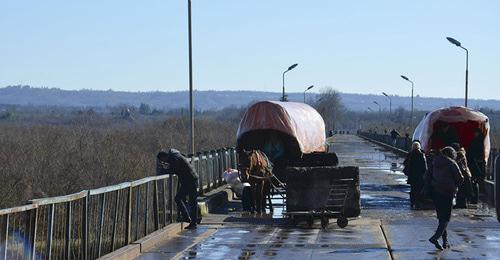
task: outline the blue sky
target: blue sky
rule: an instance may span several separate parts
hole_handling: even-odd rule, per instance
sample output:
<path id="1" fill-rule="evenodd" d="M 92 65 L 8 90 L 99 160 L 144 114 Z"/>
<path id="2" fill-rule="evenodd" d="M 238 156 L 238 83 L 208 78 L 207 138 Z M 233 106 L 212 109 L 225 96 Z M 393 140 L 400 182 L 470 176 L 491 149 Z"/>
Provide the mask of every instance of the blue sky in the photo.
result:
<path id="1" fill-rule="evenodd" d="M 287 90 L 297 92 L 312 84 L 318 87 L 330 86 L 347 93 L 378 93 L 382 91 L 403 96 L 411 94 L 409 84 L 398 77 L 404 73 L 415 81 L 415 93 L 424 96 L 463 97 L 465 52 L 449 43 L 444 37 L 451 36 L 461 41 L 470 51 L 470 98 L 500 99 L 499 81 L 496 77 L 500 75 L 500 1 L 388 1 L 344 1 L 322 0 L 311 1 L 281 0 L 193 0 L 194 74 L 195 88 L 201 90 L 246 90 L 281 91 L 281 73 L 291 64 L 300 63 L 296 69 L 287 74 Z M 107 89 L 133 91 L 170 91 L 187 89 L 187 3 L 181 0 L 135 1 L 115 0 L 97 1 L 93 0 L 77 1 L 58 0 L 36 1 L 1 0 L 0 5 L 0 86 L 24 84 L 72 89 Z"/>

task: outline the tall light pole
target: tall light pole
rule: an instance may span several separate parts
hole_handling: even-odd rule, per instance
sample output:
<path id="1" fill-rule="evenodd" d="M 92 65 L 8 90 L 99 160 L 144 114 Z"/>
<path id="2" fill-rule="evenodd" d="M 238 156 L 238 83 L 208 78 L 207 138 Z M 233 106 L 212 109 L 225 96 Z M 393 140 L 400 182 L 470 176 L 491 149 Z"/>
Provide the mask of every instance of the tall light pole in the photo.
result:
<path id="1" fill-rule="evenodd" d="M 450 37 L 447 37 L 447 40 L 453 44 L 465 50 L 466 52 L 466 63 L 465 82 L 465 107 L 467 107 L 468 103 L 468 58 L 469 54 L 468 49 L 464 48 L 466 47 L 461 46 L 461 43 L 455 39 Z"/>
<path id="2" fill-rule="evenodd" d="M 373 101 L 373 104 L 374 102 L 377 106 L 378 104 L 379 109 L 379 113 L 381 113 L 381 106 L 377 101 Z"/>
<path id="3" fill-rule="evenodd" d="M 313 85 L 309 86 L 304 92 L 304 103 L 306 103 L 306 91 L 307 91 L 313 88 L 315 86 Z"/>
<path id="4" fill-rule="evenodd" d="M 287 70 L 283 72 L 282 78 L 283 82 L 283 92 L 281 101 L 286 102 L 284 101 L 288 101 L 287 100 L 285 96 L 285 74 L 289 71 L 295 68 L 299 64 L 294 64 L 289 67 L 288 68 Z"/>
<path id="5" fill-rule="evenodd" d="M 407 77 L 403 75 L 401 75 L 401 79 L 402 78 L 405 80 L 410 82 L 412 86 L 411 99 L 411 107 L 410 124 L 410 128 L 412 128 L 413 124 L 412 125 L 413 120 L 414 106 L 414 82 L 412 81 Z"/>
<path id="6" fill-rule="evenodd" d="M 383 95 L 389 99 L 390 103 L 390 114 L 392 114 L 392 99 L 391 98 L 387 93 L 383 92 L 382 93 Z"/>
<path id="7" fill-rule="evenodd" d="M 188 40 L 189 62 L 189 95 L 190 117 L 190 128 L 189 149 L 191 154 L 195 154 L 194 135 L 194 115 L 193 92 L 193 84 L 192 61 L 192 33 L 191 10 L 191 0 L 187 0 L 188 4 Z"/>

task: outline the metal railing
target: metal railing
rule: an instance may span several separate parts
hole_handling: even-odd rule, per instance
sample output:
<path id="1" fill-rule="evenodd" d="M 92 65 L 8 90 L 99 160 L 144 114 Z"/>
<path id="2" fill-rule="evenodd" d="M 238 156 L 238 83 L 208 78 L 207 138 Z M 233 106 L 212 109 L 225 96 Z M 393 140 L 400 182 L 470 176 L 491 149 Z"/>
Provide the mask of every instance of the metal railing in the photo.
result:
<path id="1" fill-rule="evenodd" d="M 172 223 L 176 220 L 177 214 L 174 198 L 177 187 L 177 175 L 159 175 L 92 190 L 87 190 L 64 196 L 31 200 L 29 205 L 0 210 L 0 258 L 7 259 L 95 259 L 122 247 Z M 225 148 L 188 156 L 199 175 L 199 189 L 200 195 L 223 184 L 223 171 L 229 168 L 237 168 L 235 148 Z"/>
<path id="2" fill-rule="evenodd" d="M 409 151 L 411 147 L 411 138 L 399 137 L 394 140 L 390 135 L 360 132 L 358 135 L 363 136 L 382 143 L 392 146 L 405 151 Z M 494 170 L 494 163 L 495 159 L 500 153 L 500 149 L 493 148 L 490 152 L 489 160 L 486 166 L 486 179 L 489 180 L 494 181 L 495 177 Z"/>

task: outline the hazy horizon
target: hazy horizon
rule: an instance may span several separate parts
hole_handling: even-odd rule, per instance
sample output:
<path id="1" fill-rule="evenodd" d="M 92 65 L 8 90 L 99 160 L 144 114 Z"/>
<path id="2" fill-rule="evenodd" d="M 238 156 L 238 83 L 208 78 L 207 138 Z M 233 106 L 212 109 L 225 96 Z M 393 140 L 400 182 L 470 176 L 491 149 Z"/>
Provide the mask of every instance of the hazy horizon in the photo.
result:
<path id="1" fill-rule="evenodd" d="M 411 92 L 410 84 L 399 77 L 403 73 L 415 82 L 415 95 L 435 97 L 464 98 L 465 52 L 448 42 L 445 37 L 450 36 L 460 41 L 470 52 L 469 98 L 474 99 L 500 99 L 495 77 L 500 71 L 500 26 L 500 1 L 437 1 L 427 0 L 415 2 L 385 0 L 374 2 L 339 2 L 320 0 L 313 3 L 293 0 L 259 1 L 193 1 L 194 88 L 198 90 L 230 90 L 281 91 L 281 74 L 290 64 L 299 63 L 298 67 L 286 75 L 287 92 L 301 92 L 310 85 L 330 86 L 344 93 L 377 94 L 383 91 L 391 95 L 409 96 Z M 48 2 L 30 1 L 12 1 L 0 3 L 0 33 L 2 40 L 0 47 L 0 85 L 16 85 L 51 86 L 73 90 L 82 89 L 129 91 L 174 91 L 187 90 L 187 5 L 185 1 L 131 1 L 121 0 L 72 2 L 56 0 Z"/>

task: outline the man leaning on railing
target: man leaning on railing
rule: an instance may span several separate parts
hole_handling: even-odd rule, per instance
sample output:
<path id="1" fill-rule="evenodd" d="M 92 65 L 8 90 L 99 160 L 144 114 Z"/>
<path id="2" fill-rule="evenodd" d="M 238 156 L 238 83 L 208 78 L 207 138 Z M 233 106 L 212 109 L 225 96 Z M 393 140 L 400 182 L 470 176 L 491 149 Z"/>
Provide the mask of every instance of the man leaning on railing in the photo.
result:
<path id="1" fill-rule="evenodd" d="M 170 149 L 168 152 L 160 151 L 157 156 L 157 168 L 158 174 L 177 174 L 180 186 L 175 197 L 175 201 L 177 205 L 178 215 L 179 220 L 191 222 L 185 229 L 197 229 L 198 214 L 197 198 L 198 194 L 197 190 L 198 186 L 198 175 L 185 156 L 183 156 L 177 149 Z"/>

